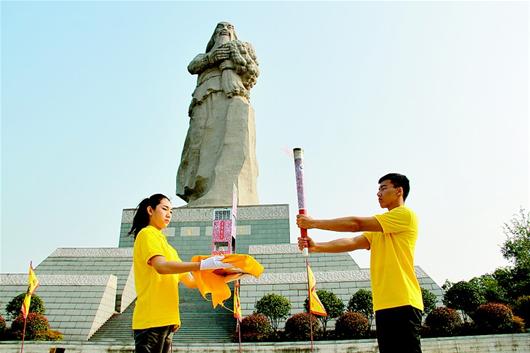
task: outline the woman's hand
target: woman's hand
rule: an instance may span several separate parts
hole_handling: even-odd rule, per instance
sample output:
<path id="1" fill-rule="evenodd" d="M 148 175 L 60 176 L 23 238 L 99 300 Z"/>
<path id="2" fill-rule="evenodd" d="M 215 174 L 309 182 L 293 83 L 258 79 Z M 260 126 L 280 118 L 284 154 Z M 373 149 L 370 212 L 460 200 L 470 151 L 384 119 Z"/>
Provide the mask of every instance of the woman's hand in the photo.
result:
<path id="1" fill-rule="evenodd" d="M 227 268 L 231 268 L 234 266 L 231 264 L 222 262 L 222 259 L 224 259 L 224 256 L 220 255 L 216 255 L 205 259 L 200 262 L 200 270 L 211 270 Z"/>

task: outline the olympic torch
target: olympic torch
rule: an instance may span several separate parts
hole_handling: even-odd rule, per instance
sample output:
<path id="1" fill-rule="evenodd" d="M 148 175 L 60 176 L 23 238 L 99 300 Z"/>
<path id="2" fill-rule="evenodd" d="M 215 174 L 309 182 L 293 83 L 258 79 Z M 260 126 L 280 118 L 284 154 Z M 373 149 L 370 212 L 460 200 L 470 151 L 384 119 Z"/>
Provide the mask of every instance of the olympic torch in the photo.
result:
<path id="1" fill-rule="evenodd" d="M 305 201 L 303 171 L 303 152 L 301 148 L 294 148 L 293 150 L 295 169 L 297 190 L 298 208 L 299 209 L 298 214 L 306 214 Z M 302 229 L 301 227 L 300 231 L 301 233 L 301 237 L 307 237 L 307 229 Z M 308 255 L 308 249 L 304 247 L 303 253 L 306 258 Z"/>

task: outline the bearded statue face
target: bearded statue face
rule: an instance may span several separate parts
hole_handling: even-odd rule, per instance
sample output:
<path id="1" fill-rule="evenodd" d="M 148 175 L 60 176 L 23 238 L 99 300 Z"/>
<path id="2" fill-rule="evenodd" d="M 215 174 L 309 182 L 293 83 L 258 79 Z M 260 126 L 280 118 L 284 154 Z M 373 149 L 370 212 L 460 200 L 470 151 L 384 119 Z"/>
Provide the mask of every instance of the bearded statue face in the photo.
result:
<path id="1" fill-rule="evenodd" d="M 226 36 L 229 42 L 230 41 L 235 39 L 235 35 L 234 26 L 231 24 L 227 22 L 220 22 L 216 27 L 214 34 L 216 41 L 221 37 Z"/>
<path id="2" fill-rule="evenodd" d="M 205 51 L 209 52 L 214 46 L 217 42 L 224 43 L 234 40 L 237 40 L 237 36 L 233 25 L 227 22 L 218 23 L 210 40 Z"/>

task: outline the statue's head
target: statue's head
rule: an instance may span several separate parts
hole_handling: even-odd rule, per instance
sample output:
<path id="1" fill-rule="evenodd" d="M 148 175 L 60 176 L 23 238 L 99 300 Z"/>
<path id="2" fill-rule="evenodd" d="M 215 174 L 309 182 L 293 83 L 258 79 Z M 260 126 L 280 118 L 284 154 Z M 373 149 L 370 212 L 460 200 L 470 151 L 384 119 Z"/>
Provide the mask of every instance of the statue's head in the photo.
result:
<path id="1" fill-rule="evenodd" d="M 217 24 L 217 25 L 210 39 L 206 48 L 206 52 L 208 52 L 212 49 L 215 44 L 219 39 L 224 37 L 225 41 L 237 40 L 237 36 L 233 25 L 227 22 L 221 22 Z"/>

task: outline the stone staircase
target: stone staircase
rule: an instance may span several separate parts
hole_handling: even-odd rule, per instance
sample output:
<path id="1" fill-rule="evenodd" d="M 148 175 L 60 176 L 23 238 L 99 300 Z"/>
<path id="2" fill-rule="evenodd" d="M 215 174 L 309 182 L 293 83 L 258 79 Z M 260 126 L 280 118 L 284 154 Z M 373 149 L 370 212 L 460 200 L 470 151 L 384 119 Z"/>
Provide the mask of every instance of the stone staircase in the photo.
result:
<path id="1" fill-rule="evenodd" d="M 200 294 L 198 290 L 180 287 L 180 311 L 182 327 L 174 336 L 174 343 L 213 343 L 217 342 L 222 343 L 226 343 L 231 342 L 231 337 L 235 330 L 236 322 L 233 317 L 233 313 L 224 308 L 220 307 L 213 309 L 211 302 L 205 300 Z M 233 310 L 233 299 L 232 297 L 223 304 L 229 309 Z"/>
<path id="2" fill-rule="evenodd" d="M 134 345 L 134 339 L 131 327 L 133 311 L 135 306 L 135 301 L 121 314 L 116 313 L 88 340 L 92 342 L 102 343 L 111 345 L 115 344 Z"/>
<path id="3" fill-rule="evenodd" d="M 231 312 L 221 307 L 213 309 L 211 303 L 202 298 L 198 290 L 188 288 L 181 286 L 179 290 L 180 300 L 181 329 L 174 334 L 174 344 L 203 343 L 227 343 L 231 342 L 231 337 L 235 329 L 235 321 Z M 90 338 L 90 342 L 98 343 L 115 344 L 134 345 L 134 340 L 131 327 L 132 317 L 135 301 L 121 314 L 116 314 L 109 320 Z M 227 308 L 232 309 L 233 305 L 232 297 L 224 303 Z"/>

